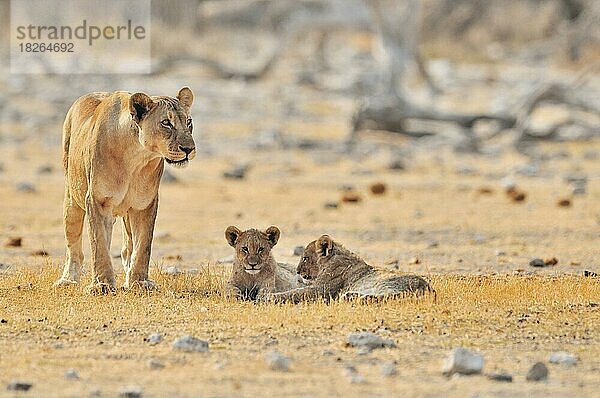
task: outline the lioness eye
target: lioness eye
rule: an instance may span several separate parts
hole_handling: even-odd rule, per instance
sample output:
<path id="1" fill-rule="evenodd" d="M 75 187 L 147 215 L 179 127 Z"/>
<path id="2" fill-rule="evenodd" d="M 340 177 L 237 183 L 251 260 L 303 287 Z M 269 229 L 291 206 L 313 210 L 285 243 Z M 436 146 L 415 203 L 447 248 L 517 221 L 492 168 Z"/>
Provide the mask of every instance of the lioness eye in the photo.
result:
<path id="1" fill-rule="evenodd" d="M 188 128 L 191 133 L 193 129 L 193 125 L 192 120 L 193 119 L 189 118 L 186 123 Z"/>
<path id="2" fill-rule="evenodd" d="M 171 120 L 165 119 L 161 121 L 161 125 L 165 126 L 166 127 L 172 127 L 172 125 L 170 121 Z"/>

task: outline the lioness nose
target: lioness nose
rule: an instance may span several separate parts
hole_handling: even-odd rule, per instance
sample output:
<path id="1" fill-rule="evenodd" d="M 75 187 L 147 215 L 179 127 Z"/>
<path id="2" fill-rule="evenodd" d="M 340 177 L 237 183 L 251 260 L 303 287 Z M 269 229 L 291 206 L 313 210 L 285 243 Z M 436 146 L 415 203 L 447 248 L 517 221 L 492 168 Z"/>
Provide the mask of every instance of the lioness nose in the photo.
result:
<path id="1" fill-rule="evenodd" d="M 188 155 L 196 148 L 192 147 L 187 147 L 179 146 L 179 149 L 185 153 L 187 155 Z"/>

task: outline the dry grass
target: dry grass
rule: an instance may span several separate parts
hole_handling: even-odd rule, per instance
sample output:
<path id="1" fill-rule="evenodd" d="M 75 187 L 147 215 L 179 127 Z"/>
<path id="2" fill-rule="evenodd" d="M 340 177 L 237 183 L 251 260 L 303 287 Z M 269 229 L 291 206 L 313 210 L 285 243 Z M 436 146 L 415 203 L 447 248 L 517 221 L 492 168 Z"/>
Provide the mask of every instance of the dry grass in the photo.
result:
<path id="1" fill-rule="evenodd" d="M 150 396 L 206 394 L 210 396 L 249 395 L 272 390 L 271 383 L 278 382 L 278 392 L 294 395 L 321 395 L 364 392 L 384 396 L 398 388 L 413 396 L 445 391 L 450 385 L 459 396 L 479 384 L 493 383 L 479 376 L 466 383 L 445 380 L 439 373 L 440 361 L 451 346 L 464 345 L 486 353 L 486 370 L 503 369 L 515 373 L 517 380 L 508 390 L 518 394 L 552 387 L 552 391 L 559 394 L 587 383 L 594 372 L 564 384 L 563 369 L 552 369 L 553 376 L 563 381 L 560 386 L 524 384 L 523 375 L 533 359 L 544 359 L 548 352 L 563 349 L 576 353 L 582 360 L 581 368 L 597 366 L 600 313 L 600 283 L 599 279 L 571 276 L 557 277 L 431 276 L 431 281 L 438 294 L 436 303 L 431 298 L 397 300 L 367 305 L 352 302 L 314 303 L 295 306 L 238 302 L 224 294 L 224 272 L 222 268 L 205 268 L 197 275 L 170 276 L 162 274 L 152 275 L 162 288 L 157 292 L 123 291 L 107 296 L 87 296 L 83 287 L 55 291 L 50 287 L 58 275 L 58 266 L 41 269 L 21 269 L 4 272 L 0 278 L 0 310 L 5 321 L 0 326 L 0 344 L 4 347 L 2 361 L 5 371 L 0 380 L 4 383 L 15 376 L 35 382 L 35 394 L 79 395 L 97 388 L 105 392 L 115 392 L 124 384 L 141 384 Z M 399 345 L 398 349 L 380 351 L 366 356 L 357 356 L 354 349 L 344 346 L 345 336 L 355 330 L 370 330 L 393 338 Z M 188 333 L 210 341 L 210 354 L 183 354 L 171 351 L 169 344 L 177 336 Z M 293 358 L 292 373 L 282 374 L 267 370 L 261 356 L 273 348 Z M 383 379 L 377 372 L 377 364 L 384 360 L 394 360 L 399 363 L 401 377 L 396 380 Z M 340 370 L 347 364 L 354 364 L 370 380 L 366 385 L 351 385 Z M 143 339 L 156 329 L 164 334 L 166 341 L 155 347 L 148 347 Z M 69 367 L 77 368 L 83 376 L 80 382 L 66 382 L 61 374 Z M 168 367 L 158 371 L 149 371 L 144 363 L 151 357 L 159 358 Z M 333 357 L 320 355 L 323 350 L 333 350 Z M 331 381 L 341 377 L 342 383 Z"/>

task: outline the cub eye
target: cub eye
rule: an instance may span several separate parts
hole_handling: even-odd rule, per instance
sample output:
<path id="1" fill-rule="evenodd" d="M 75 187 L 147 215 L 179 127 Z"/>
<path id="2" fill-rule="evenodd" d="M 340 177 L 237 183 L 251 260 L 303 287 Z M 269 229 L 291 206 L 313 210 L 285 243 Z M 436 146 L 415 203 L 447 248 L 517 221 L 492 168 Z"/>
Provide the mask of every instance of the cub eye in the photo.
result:
<path id="1" fill-rule="evenodd" d="M 172 125 L 169 119 L 165 119 L 161 121 L 161 125 L 165 127 L 172 127 Z"/>
<path id="2" fill-rule="evenodd" d="M 263 252 L 264 250 L 263 246 L 262 248 L 261 246 L 258 250 L 258 252 L 259 254 Z"/>
<path id="3" fill-rule="evenodd" d="M 249 253 L 248 247 L 245 247 L 245 246 L 241 248 L 243 250 L 241 251 L 247 254 Z"/>

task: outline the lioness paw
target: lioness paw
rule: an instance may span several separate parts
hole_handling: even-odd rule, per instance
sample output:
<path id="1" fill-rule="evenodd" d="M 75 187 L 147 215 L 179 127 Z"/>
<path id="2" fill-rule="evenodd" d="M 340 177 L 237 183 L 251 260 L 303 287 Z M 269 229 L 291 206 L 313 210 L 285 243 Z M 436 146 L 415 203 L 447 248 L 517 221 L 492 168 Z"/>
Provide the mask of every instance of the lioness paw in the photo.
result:
<path id="1" fill-rule="evenodd" d="M 115 294 L 116 292 L 116 288 L 113 284 L 103 283 L 98 282 L 90 285 L 86 288 L 87 293 L 91 295 L 100 295 Z"/>
<path id="2" fill-rule="evenodd" d="M 148 280 L 140 280 L 132 282 L 127 283 L 123 286 L 125 290 L 130 290 L 136 288 L 147 290 L 159 290 L 158 284 L 151 280 L 147 279 Z"/>
<path id="3" fill-rule="evenodd" d="M 78 282 L 75 280 L 61 277 L 60 279 L 56 281 L 53 285 L 54 288 L 58 288 L 71 286 L 78 285 Z"/>

